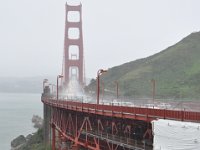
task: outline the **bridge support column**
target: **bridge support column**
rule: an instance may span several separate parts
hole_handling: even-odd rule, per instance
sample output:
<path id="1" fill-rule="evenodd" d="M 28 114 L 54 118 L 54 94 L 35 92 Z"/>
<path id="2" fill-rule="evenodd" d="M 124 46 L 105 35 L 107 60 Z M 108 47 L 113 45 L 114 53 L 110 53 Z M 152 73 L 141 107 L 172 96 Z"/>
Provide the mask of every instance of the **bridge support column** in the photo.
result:
<path id="1" fill-rule="evenodd" d="M 56 128 L 54 123 L 52 123 L 52 150 L 56 150 L 55 146 L 56 140 L 56 129 L 54 128 Z"/>
<path id="2" fill-rule="evenodd" d="M 61 150 L 68 150 L 67 147 L 67 142 L 65 141 L 67 141 L 65 137 L 63 135 L 61 138 Z"/>
<path id="3" fill-rule="evenodd" d="M 79 150 L 79 146 L 76 144 L 74 145 L 72 145 L 72 150 Z"/>

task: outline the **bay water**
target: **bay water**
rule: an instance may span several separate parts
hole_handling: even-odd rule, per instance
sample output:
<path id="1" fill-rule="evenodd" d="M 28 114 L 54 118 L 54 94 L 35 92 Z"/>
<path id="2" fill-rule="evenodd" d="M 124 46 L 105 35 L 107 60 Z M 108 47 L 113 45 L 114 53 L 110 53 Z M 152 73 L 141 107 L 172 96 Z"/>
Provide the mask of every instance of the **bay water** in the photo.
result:
<path id="1" fill-rule="evenodd" d="M 31 133 L 36 132 L 36 130 L 33 126 L 33 124 L 31 120 L 33 115 L 38 115 L 42 117 L 43 117 L 43 105 L 41 101 L 41 94 L 20 93 L 0 93 L 0 150 L 10 150 L 11 148 L 10 144 L 13 139 L 20 135 L 22 135 L 26 136 Z"/>

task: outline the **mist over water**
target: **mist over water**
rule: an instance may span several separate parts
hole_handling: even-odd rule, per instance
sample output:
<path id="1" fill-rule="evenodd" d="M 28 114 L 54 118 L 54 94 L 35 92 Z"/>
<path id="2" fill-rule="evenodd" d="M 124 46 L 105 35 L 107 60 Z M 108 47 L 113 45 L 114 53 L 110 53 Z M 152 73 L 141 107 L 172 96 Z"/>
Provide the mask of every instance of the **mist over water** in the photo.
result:
<path id="1" fill-rule="evenodd" d="M 79 80 L 78 82 L 77 78 L 71 78 L 71 79 L 68 84 L 66 90 L 64 90 L 61 94 L 63 99 L 64 98 L 65 100 L 69 100 L 83 102 L 87 102 L 91 101 L 92 98 L 89 96 L 85 94 L 84 89 L 82 85 L 80 85 Z"/>
<path id="2" fill-rule="evenodd" d="M 72 96 L 70 97 L 79 96 L 81 97 L 82 96 L 83 97 L 84 96 L 84 92 L 83 88 L 79 83 L 77 79 L 73 78 L 69 81 L 69 82 L 67 86 L 67 88 L 65 92 L 62 94 L 67 94 L 67 96 Z"/>
<path id="3" fill-rule="evenodd" d="M 36 94 L 16 93 L 0 93 L 0 149 L 3 150 L 9 150 L 11 149 L 10 142 L 15 138 L 20 135 L 22 135 L 26 136 L 36 131 L 37 130 L 33 128 L 33 125 L 31 121 L 32 117 L 34 114 L 43 117 L 42 112 L 43 107 L 41 100 L 41 96 L 40 94 Z"/>

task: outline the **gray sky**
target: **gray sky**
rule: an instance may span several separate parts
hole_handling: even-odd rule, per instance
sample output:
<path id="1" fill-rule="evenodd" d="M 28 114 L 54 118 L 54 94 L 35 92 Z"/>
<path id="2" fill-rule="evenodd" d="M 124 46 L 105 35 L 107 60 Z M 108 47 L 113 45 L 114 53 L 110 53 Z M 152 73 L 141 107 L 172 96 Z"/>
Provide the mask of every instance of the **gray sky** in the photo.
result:
<path id="1" fill-rule="evenodd" d="M 111 0 L 82 0 L 83 10 L 83 27 L 84 49 L 86 68 L 86 76 L 95 78 L 97 70 L 101 68 L 110 68 L 117 65 L 154 54 L 177 42 L 192 32 L 200 30 L 200 8 L 200 0 Z M 19 77 L 30 76 L 46 76 L 52 75 L 56 77 L 61 71 L 61 67 L 63 55 L 64 39 L 65 5 L 66 0 L 0 0 L 0 76 L 15 76 Z"/>

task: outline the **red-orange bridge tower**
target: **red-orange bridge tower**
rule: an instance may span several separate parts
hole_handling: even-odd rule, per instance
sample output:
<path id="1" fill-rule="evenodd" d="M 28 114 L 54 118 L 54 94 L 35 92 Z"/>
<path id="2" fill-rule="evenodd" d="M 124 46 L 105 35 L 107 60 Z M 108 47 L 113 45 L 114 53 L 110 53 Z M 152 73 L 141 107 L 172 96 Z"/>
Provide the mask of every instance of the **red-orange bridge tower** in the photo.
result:
<path id="1" fill-rule="evenodd" d="M 42 101 L 44 105 L 44 136 L 46 146 L 51 144 L 52 150 L 68 150 L 73 149 L 82 150 L 86 149 L 95 150 L 148 150 L 152 149 L 153 138 L 151 121 L 158 118 L 179 120 L 200 121 L 200 112 L 194 112 L 178 110 L 171 110 L 151 108 L 144 108 L 135 106 L 131 107 L 131 106 L 101 104 L 87 103 L 81 98 L 62 98 L 57 95 L 57 97 L 46 88 L 42 96 Z M 66 4 L 66 16 L 65 33 L 64 56 L 63 73 L 65 87 L 72 78 L 78 79 L 79 83 L 83 85 L 84 83 L 84 70 L 82 28 L 81 9 L 82 5 L 74 6 L 70 6 Z M 68 20 L 70 14 L 76 14 L 79 16 L 77 20 Z M 70 34 L 78 31 L 78 37 L 77 34 L 71 36 Z"/>
<path id="2" fill-rule="evenodd" d="M 78 80 L 80 85 L 83 85 L 84 83 L 84 65 L 83 46 L 82 26 L 82 6 L 81 4 L 76 6 L 71 6 L 66 3 L 66 13 L 65 30 L 64 49 L 63 69 L 63 75 L 64 77 L 63 82 L 66 87 L 67 85 L 72 78 Z"/>

